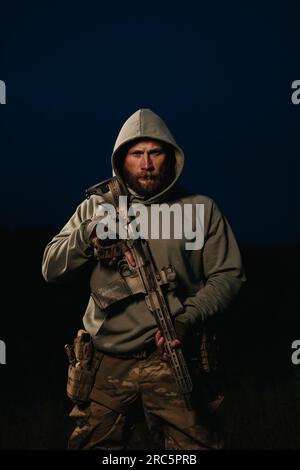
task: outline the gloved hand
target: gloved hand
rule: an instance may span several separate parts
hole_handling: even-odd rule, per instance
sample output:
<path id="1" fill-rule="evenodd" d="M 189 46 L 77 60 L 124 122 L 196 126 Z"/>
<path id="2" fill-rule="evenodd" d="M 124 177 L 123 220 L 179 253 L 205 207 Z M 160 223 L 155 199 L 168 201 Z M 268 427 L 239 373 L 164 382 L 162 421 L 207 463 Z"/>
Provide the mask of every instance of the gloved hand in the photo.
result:
<path id="1" fill-rule="evenodd" d="M 90 237 L 90 242 L 94 249 L 94 255 L 97 260 L 101 260 L 102 263 L 112 266 L 125 255 L 127 261 L 131 266 L 135 266 L 135 261 L 133 255 L 131 251 L 127 245 L 126 240 L 120 239 L 112 239 L 108 238 L 104 240 L 100 240 L 97 236 L 96 227 L 95 227 Z"/>

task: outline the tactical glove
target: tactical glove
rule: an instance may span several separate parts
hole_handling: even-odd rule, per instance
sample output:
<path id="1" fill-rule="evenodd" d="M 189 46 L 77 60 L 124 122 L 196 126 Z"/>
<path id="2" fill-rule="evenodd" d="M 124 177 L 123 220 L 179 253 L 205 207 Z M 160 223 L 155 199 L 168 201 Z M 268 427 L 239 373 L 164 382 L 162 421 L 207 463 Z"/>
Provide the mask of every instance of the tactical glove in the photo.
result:
<path id="1" fill-rule="evenodd" d="M 90 236 L 90 241 L 93 247 L 94 251 L 94 255 L 96 259 L 110 266 L 122 258 L 125 252 L 128 251 L 128 248 L 126 240 L 105 238 L 107 239 L 102 240 L 97 237 L 96 230 L 96 226 Z"/>

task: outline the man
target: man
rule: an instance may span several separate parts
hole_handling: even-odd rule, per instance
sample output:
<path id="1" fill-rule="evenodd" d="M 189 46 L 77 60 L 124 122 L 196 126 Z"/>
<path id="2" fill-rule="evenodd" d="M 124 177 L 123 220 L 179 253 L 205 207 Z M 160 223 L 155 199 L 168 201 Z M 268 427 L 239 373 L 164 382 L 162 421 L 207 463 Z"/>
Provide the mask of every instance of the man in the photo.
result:
<path id="1" fill-rule="evenodd" d="M 48 282 L 63 280 L 70 272 L 78 270 L 85 263 L 95 263 L 90 280 L 91 296 L 83 320 L 85 328 L 92 337 L 95 350 L 101 353 L 101 360 L 96 375 L 90 401 L 84 406 L 76 405 L 69 416 L 77 418 L 77 426 L 70 438 L 69 445 L 70 449 L 126 449 L 127 420 L 131 410 L 139 397 L 142 401 L 145 417 L 154 441 L 158 448 L 173 449 L 216 449 L 222 446 L 221 439 L 201 412 L 202 403 L 191 410 L 187 408 L 179 392 L 164 346 L 164 339 L 152 314 L 148 309 L 143 295 L 132 295 L 105 308 L 98 302 L 96 292 L 104 287 L 113 293 L 113 287 L 120 279 L 120 260 L 134 268 L 135 260 L 131 250 L 125 245 L 121 251 L 114 250 L 114 242 L 99 240 L 97 236 L 98 210 L 103 201 L 102 196 L 95 195 L 84 201 L 58 235 L 46 246 L 43 262 L 43 275 Z M 130 204 L 141 203 L 149 213 L 153 204 L 191 204 L 193 208 L 198 204 L 204 204 L 204 245 L 192 251 L 187 251 L 185 235 L 179 240 L 172 232 L 169 238 L 147 238 L 158 269 L 172 265 L 175 269 L 177 279 L 176 288 L 165 293 L 166 298 L 178 337 L 171 347 L 188 346 L 195 331 L 202 331 L 210 320 L 225 312 L 238 293 L 245 280 L 239 250 L 228 222 L 211 199 L 201 195 L 190 195 L 178 186 L 178 181 L 184 165 L 184 154 L 161 118 L 148 109 L 141 109 L 134 113 L 124 124 L 117 138 L 112 155 L 112 167 L 117 178 L 127 187 L 130 197 Z M 102 256 L 106 249 L 107 256 Z"/>

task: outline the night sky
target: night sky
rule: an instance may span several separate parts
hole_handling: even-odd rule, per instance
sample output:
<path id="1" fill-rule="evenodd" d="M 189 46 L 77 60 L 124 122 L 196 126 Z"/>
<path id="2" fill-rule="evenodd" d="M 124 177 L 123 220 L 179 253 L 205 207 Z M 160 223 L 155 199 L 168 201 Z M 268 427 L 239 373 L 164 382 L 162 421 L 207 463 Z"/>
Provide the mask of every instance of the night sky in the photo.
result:
<path id="1" fill-rule="evenodd" d="M 299 177 L 300 140 L 299 136 L 300 108 L 291 102 L 291 83 L 300 78 L 300 2 L 287 1 L 235 2 L 181 2 L 180 6 L 167 2 L 111 2 L 109 6 L 99 2 L 54 2 L 48 3 L 2 2 L 0 36 L 0 79 L 6 82 L 8 104 L 0 106 L 1 161 L 1 227 L 62 227 L 83 199 L 85 188 L 111 176 L 110 157 L 115 139 L 124 120 L 141 107 L 149 107 L 164 119 L 187 157 L 182 183 L 189 189 L 213 197 L 227 217 L 239 241 L 244 244 L 283 244 L 300 240 L 298 185 Z"/>

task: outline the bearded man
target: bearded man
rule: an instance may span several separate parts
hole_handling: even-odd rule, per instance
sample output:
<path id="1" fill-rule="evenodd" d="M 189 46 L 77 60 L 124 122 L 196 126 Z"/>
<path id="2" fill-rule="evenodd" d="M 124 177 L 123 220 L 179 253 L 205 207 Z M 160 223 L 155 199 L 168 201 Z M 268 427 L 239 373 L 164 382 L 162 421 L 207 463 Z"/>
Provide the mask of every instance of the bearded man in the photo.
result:
<path id="1" fill-rule="evenodd" d="M 220 449 L 223 445 L 222 439 L 203 411 L 205 406 L 199 394 L 199 406 L 188 409 L 178 390 L 173 371 L 164 348 L 164 338 L 142 295 L 129 295 L 120 301 L 114 299 L 114 286 L 118 285 L 122 274 L 119 268 L 125 261 L 133 270 L 136 261 L 129 247 L 116 250 L 114 243 L 101 240 L 97 237 L 98 210 L 104 198 L 96 194 L 82 202 L 68 222 L 46 247 L 43 260 L 42 273 L 48 282 L 63 280 L 69 273 L 77 270 L 86 263 L 93 263 L 90 281 L 91 296 L 83 318 L 84 327 L 92 339 L 94 349 L 100 354 L 92 390 L 88 403 L 75 405 L 70 415 L 77 420 L 77 425 L 69 440 L 69 448 L 74 449 L 126 449 L 128 434 L 127 421 L 138 399 L 142 404 L 146 420 L 156 447 L 162 449 Z M 226 312 L 237 295 L 245 279 L 239 249 L 228 222 L 212 199 L 200 194 L 190 194 L 179 186 L 178 181 L 184 166 L 184 153 L 177 144 L 163 120 L 149 109 L 139 109 L 125 122 L 117 138 L 112 155 L 113 172 L 129 193 L 129 206 L 137 203 L 142 204 L 149 212 L 153 204 L 204 205 L 204 242 L 200 249 L 186 250 L 187 237 L 177 238 L 172 230 L 169 238 L 148 238 L 149 247 L 159 269 L 172 265 L 176 273 L 176 287 L 164 294 L 178 337 L 172 344 L 172 348 L 182 346 L 189 364 L 188 349 L 196 333 L 201 334 L 211 320 Z M 103 306 L 97 292 L 110 291 L 111 303 Z M 212 402 L 218 402 L 218 395 Z"/>

